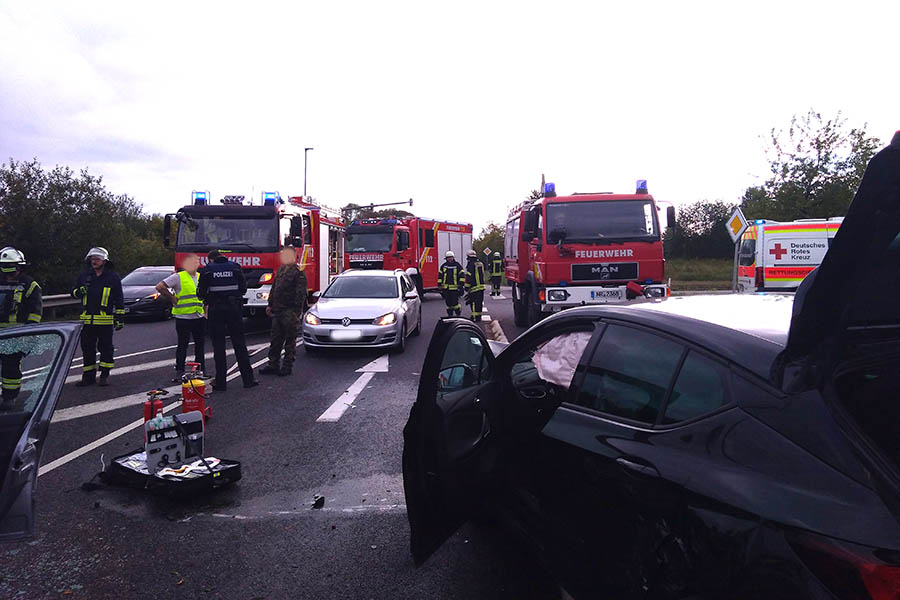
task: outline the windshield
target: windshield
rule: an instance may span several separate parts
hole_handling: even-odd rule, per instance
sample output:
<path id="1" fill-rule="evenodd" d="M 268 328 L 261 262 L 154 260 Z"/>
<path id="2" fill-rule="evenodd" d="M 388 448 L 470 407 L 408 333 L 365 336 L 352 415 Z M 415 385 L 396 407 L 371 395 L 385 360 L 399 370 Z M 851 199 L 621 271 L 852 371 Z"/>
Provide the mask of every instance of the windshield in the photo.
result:
<path id="1" fill-rule="evenodd" d="M 130 273 L 121 280 L 122 286 L 154 286 L 170 275 L 174 273 L 174 269 L 169 269 L 161 270 L 146 270 L 134 271 Z"/>
<path id="2" fill-rule="evenodd" d="M 393 228 L 377 228 L 351 228 L 347 230 L 345 238 L 345 247 L 348 252 L 388 252 L 392 249 L 393 233 Z"/>
<path id="3" fill-rule="evenodd" d="M 278 230 L 278 221 L 273 218 L 247 218 L 212 216 L 192 217 L 178 226 L 177 247 L 189 249 L 218 248 L 231 248 L 240 250 L 271 251 L 277 250 Z"/>
<path id="4" fill-rule="evenodd" d="M 615 239 L 624 239 L 658 237 L 653 203 L 645 200 L 622 200 L 618 201 L 596 201 L 551 203 L 547 205 L 547 243 L 568 242 L 591 242 Z"/>
<path id="5" fill-rule="evenodd" d="M 323 298 L 376 298 L 383 299 L 399 297 L 397 281 L 395 277 L 359 276 L 337 277 L 323 294 Z"/>

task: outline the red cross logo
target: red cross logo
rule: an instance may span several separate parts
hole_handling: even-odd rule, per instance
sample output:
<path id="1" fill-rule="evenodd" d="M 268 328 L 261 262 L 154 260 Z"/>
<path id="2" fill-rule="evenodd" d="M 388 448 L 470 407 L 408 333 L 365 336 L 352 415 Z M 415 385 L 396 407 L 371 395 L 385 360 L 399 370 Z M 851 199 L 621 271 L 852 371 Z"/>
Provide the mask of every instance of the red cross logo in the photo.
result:
<path id="1" fill-rule="evenodd" d="M 780 260 L 788 252 L 786 249 L 782 248 L 780 243 L 776 243 L 773 248 L 769 250 L 769 253 L 775 256 L 776 260 Z"/>

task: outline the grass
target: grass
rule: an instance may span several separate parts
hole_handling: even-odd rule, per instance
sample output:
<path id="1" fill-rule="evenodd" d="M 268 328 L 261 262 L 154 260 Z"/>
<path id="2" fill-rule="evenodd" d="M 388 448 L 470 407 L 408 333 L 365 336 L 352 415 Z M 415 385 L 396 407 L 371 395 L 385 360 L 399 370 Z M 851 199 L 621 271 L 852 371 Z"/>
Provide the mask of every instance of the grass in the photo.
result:
<path id="1" fill-rule="evenodd" d="M 722 290 L 731 288 L 733 263 L 733 259 L 667 259 L 666 266 L 667 277 L 671 277 L 673 290 Z"/>

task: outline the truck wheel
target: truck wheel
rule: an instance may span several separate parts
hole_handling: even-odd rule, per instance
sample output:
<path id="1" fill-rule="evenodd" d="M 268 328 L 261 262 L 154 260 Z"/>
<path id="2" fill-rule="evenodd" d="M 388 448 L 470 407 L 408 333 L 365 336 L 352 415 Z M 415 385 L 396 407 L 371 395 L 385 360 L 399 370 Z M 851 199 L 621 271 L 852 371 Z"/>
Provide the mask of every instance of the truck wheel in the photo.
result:
<path id="1" fill-rule="evenodd" d="M 524 298 L 525 302 L 524 302 L 526 313 L 526 318 L 527 326 L 530 327 L 538 323 L 543 317 L 542 313 L 540 310 L 540 306 L 530 291 Z"/>
<path id="2" fill-rule="evenodd" d="M 517 284 L 513 283 L 512 286 L 512 297 L 514 320 L 514 324 L 519 327 L 527 327 L 525 310 L 523 304 L 521 296 L 521 291 L 517 289 Z"/>

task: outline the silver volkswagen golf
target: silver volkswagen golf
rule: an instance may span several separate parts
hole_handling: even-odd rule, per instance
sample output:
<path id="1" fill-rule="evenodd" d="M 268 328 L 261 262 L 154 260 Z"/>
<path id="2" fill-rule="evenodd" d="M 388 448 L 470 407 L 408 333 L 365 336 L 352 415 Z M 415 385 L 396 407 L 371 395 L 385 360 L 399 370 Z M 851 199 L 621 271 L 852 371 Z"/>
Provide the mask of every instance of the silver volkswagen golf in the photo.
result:
<path id="1" fill-rule="evenodd" d="M 397 352 L 404 352 L 408 335 L 418 335 L 421 330 L 421 300 L 411 279 L 404 271 L 370 270 L 350 270 L 336 277 L 303 317 L 303 340 L 306 351 L 311 352 L 328 347 L 387 347 Z"/>

